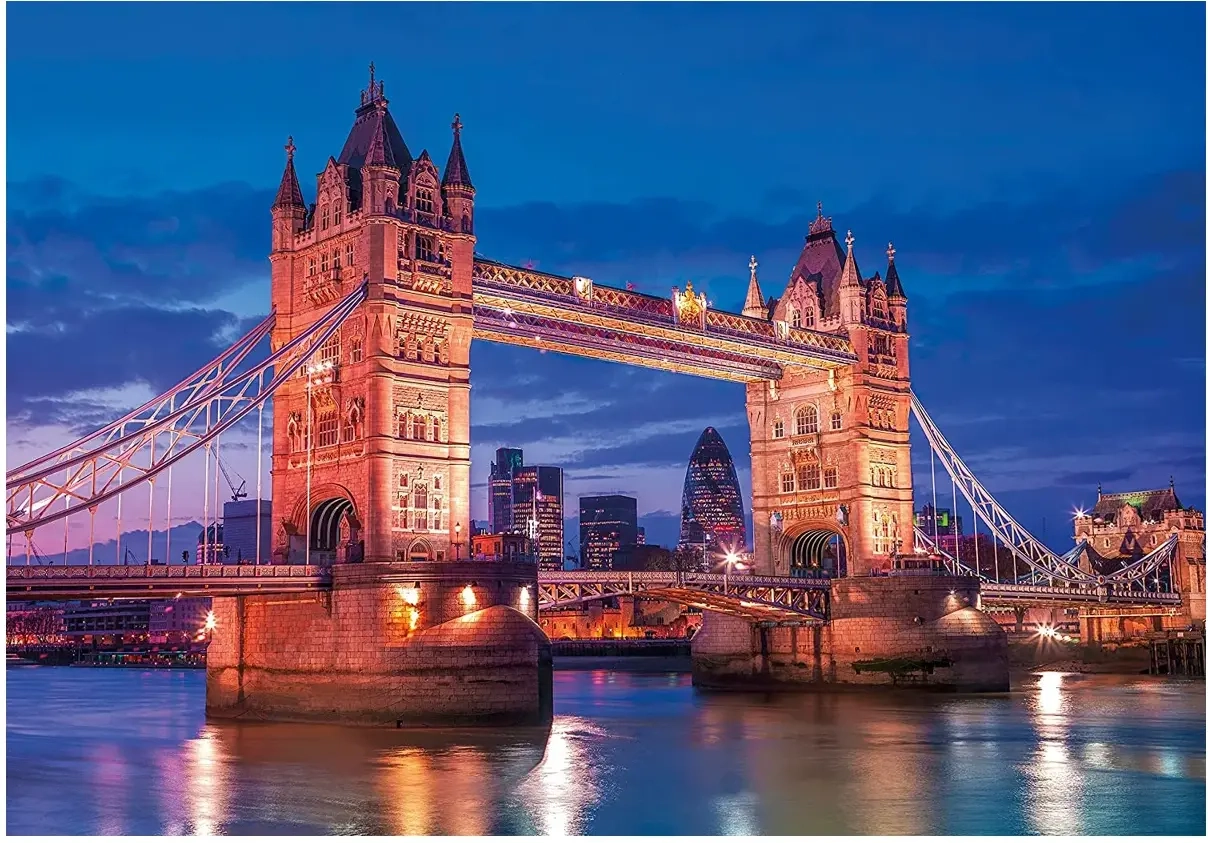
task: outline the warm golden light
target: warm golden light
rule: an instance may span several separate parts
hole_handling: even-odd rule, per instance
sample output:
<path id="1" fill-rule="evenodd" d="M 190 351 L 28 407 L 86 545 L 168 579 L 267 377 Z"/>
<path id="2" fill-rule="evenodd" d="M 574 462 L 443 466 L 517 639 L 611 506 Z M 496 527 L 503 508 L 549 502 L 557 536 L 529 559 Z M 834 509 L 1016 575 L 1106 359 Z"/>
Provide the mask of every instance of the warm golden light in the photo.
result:
<path id="1" fill-rule="evenodd" d="M 527 611 L 530 600 L 529 586 L 524 586 L 520 588 L 519 600 L 519 604 L 522 611 Z"/>
<path id="2" fill-rule="evenodd" d="M 217 624 L 216 617 L 213 611 L 209 611 L 206 617 L 204 627 L 204 632 L 211 632 L 216 628 Z"/>
<path id="3" fill-rule="evenodd" d="M 477 602 L 476 597 L 472 588 L 470 585 L 466 585 L 461 593 L 461 598 L 464 604 L 468 608 L 474 606 Z"/>
<path id="4" fill-rule="evenodd" d="M 414 607 L 408 608 L 408 618 L 409 630 L 413 632 L 417 627 L 419 616 L 419 610 Z"/>
<path id="5" fill-rule="evenodd" d="M 400 597 L 409 605 L 414 606 L 418 604 L 419 597 L 419 593 L 418 589 L 412 587 L 406 588 L 400 586 L 397 590 Z"/>

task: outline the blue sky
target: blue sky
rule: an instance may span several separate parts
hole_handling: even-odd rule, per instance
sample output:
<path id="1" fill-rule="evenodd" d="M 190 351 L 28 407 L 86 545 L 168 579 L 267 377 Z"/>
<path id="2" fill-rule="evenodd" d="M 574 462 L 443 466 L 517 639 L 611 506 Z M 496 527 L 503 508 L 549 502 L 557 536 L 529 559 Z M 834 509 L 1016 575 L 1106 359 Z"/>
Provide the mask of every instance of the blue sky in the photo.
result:
<path id="1" fill-rule="evenodd" d="M 248 320 L 268 310 L 268 213 L 287 135 L 294 135 L 304 192 L 313 196 L 313 175 L 342 144 L 372 59 L 408 145 L 444 162 L 453 111 L 462 115 L 466 153 L 478 191 L 480 253 L 661 293 L 689 277 L 723 308 L 741 306 L 748 255 L 757 254 L 765 293 L 781 291 L 819 199 L 841 230 L 852 228 L 862 271 L 884 270 L 884 243 L 892 239 L 910 303 L 914 388 L 976 474 L 1027 525 L 1064 550 L 1070 509 L 1093 502 L 1097 481 L 1109 490 L 1162 487 L 1173 473 L 1186 503 L 1202 506 L 1204 481 L 1204 9 L 1200 4 L 562 5 L 20 4 L 8 8 L 8 443 L 11 454 L 35 454 L 168 385 L 210 357 Z M 479 343 L 473 350 L 474 481 L 481 484 L 495 446 L 524 446 L 527 461 L 563 464 L 570 494 L 636 493 L 644 513 L 677 510 L 684 465 L 703 426 L 718 426 L 734 454 L 745 491 L 750 477 L 742 387 Z M 915 436 L 917 498 L 928 499 L 925 445 Z M 650 518 L 654 540 L 671 541 L 673 518 Z M 485 500 L 476 488 L 474 517 L 485 518 Z M 231 454 L 251 476 L 253 455 Z"/>

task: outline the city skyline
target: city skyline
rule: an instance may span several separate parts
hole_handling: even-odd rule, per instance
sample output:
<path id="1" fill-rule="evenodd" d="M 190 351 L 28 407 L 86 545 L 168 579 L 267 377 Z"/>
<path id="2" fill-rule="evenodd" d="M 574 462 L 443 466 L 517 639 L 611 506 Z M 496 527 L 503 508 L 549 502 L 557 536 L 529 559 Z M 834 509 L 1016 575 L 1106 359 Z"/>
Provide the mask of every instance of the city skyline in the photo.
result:
<path id="1" fill-rule="evenodd" d="M 1020 38 L 979 39 L 989 52 L 958 77 L 943 76 L 944 58 L 917 55 L 904 34 L 936 25 L 930 13 L 821 8 L 761 10 L 743 18 L 749 59 L 768 62 L 786 48 L 784 32 L 820 27 L 843 33 L 859 18 L 863 40 L 850 52 L 826 46 L 826 85 L 857 79 L 836 102 L 836 125 L 867 125 L 866 115 L 881 114 L 880 128 L 849 143 L 811 127 L 785 85 L 823 84 L 802 68 L 787 68 L 778 86 L 738 73 L 727 82 L 723 148 L 770 161 L 755 177 L 737 158 L 721 167 L 685 142 L 683 128 L 709 120 L 695 87 L 676 103 L 652 105 L 648 98 L 595 118 L 550 87 L 536 86 L 533 100 L 555 124 L 579 128 L 553 145 L 526 132 L 514 102 L 497 107 L 474 58 L 445 97 L 408 97 L 403 66 L 378 56 L 404 134 L 443 143 L 453 111 L 463 114 L 465 151 L 479 188 L 480 249 L 494 256 L 663 295 L 689 277 L 727 311 L 742 308 L 748 257 L 755 252 L 768 295 L 781 291 L 817 200 L 855 227 L 857 255 L 876 264 L 891 237 L 911 298 L 914 383 L 940 425 L 1006 507 L 1056 545 L 1074 508 L 1091 505 L 1097 481 L 1114 488 L 1159 487 L 1171 472 L 1188 490 L 1203 486 L 1203 401 L 1203 374 L 1202 282 L 1203 172 L 1195 151 L 1204 111 L 1170 57 L 1203 52 L 1196 43 L 1152 57 L 1143 76 L 1116 67 L 1076 38 L 1063 38 L 1060 65 L 1042 47 L 1093 22 L 1101 44 L 1129 43 L 1137 31 L 1184 33 L 1176 21 L 1196 10 L 1168 8 L 1142 15 L 1125 7 L 1096 10 L 1076 19 L 1061 10 L 996 8 L 959 24 L 972 34 L 989 27 Z M 67 151 L 40 131 L 47 99 L 17 87 L 10 100 L 9 341 L 14 358 L 39 360 L 35 371 L 9 367 L 10 460 L 43 451 L 139 402 L 206 359 L 267 307 L 267 213 L 286 135 L 294 134 L 300 172 L 312 174 L 341 137 L 368 58 L 360 48 L 340 47 L 315 85 L 283 92 L 267 105 L 244 84 L 255 75 L 234 60 L 217 67 L 200 54 L 133 53 L 127 68 L 86 59 L 97 31 L 124 37 L 109 18 L 84 6 L 35 52 L 16 40 L 10 60 L 15 73 L 43 80 L 108 129 L 88 149 Z M 475 342 L 471 419 L 475 468 L 505 440 L 574 475 L 565 494 L 633 493 L 649 513 L 677 513 L 682 456 L 706 424 L 735 442 L 747 435 L 740 387 Z M 560 24 L 603 33 L 615 25 L 640 34 L 652 20 L 682 20 L 680 10 L 621 9 L 600 29 L 592 14 L 541 8 L 517 14 L 538 31 Z M 968 129 L 990 140 L 1011 126 L 1013 144 L 982 143 L 976 160 L 938 129 L 950 104 L 910 93 L 920 80 L 940 78 Z M 146 96 L 173 106 L 153 127 L 165 140 L 136 157 L 111 155 L 153 129 L 135 107 L 102 95 L 135 77 Z M 202 10 L 148 10 L 141 32 L 214 26 Z M 697 43 L 733 49 L 731 12 L 719 7 L 698 16 Z M 855 55 L 911 71 L 874 89 L 861 81 Z M 254 488 L 254 446 L 245 438 L 223 447 Z M 690 56 L 669 50 L 647 69 L 669 85 Z M 280 23 L 251 8 L 236 10 L 248 38 Z M 578 59 L 568 65 L 593 103 L 605 90 Z M 930 498 L 922 448 L 915 448 L 916 506 Z M 46 27 L 45 12 L 31 6 L 13 11 L 14 27 Z M 305 9 L 290 21 L 302 39 L 318 37 L 319 19 Z M 1142 284 L 1164 318 L 1138 317 L 1132 300 Z M 465 37 L 483 39 L 501 10 L 481 10 Z M 1130 132 L 1085 131 L 1124 108 Z M 197 497 L 178 500 L 178 521 L 203 515 Z M 1088 353 L 1100 336 L 1112 336 L 1111 364 Z M 485 487 L 473 485 L 470 517 L 485 516 Z M 603 136 L 622 141 L 618 160 L 596 154 Z M 1148 432 L 1125 451 L 1117 446 L 1120 427 Z M 740 486 L 750 488 L 748 456 L 735 454 Z M 1170 361 L 1160 382 L 1151 378 L 1154 353 Z M 336 29 L 370 13 L 353 6 Z M 978 94 L 986 85 L 998 92 L 993 109 Z M 1080 131 L 1057 131 L 1051 120 L 1072 121 Z M 718 184 L 702 190 L 705 163 Z M 513 176 L 515 161 L 540 178 Z M 230 122 L 206 117 L 238 108 Z M 192 127 L 209 125 L 204 144 Z M 1053 110 L 1054 97 L 1077 106 Z M 1146 237 L 1122 236 L 1142 224 Z M 767 119 L 744 119 L 753 106 Z"/>

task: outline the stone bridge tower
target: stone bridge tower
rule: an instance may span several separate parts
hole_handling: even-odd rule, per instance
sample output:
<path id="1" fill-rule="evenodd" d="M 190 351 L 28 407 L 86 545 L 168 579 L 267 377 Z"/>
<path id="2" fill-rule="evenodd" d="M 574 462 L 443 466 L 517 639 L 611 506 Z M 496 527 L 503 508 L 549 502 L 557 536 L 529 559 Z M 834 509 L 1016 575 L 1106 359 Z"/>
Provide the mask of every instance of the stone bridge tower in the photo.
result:
<path id="1" fill-rule="evenodd" d="M 454 118 L 452 145 L 442 178 L 426 149 L 414 158 L 389 111 L 383 83 L 374 79 L 373 71 L 340 156 L 329 157 L 317 180 L 316 202 L 306 205 L 294 168 L 292 138 L 285 170 L 272 210 L 272 300 L 278 316 L 272 338 L 275 349 L 297 335 L 358 284 L 368 280 L 368 300 L 348 319 L 307 368 L 274 395 L 272 478 L 275 561 L 304 561 L 430 562 L 453 560 L 463 548 L 454 545 L 469 534 L 469 349 L 472 332 L 471 280 L 474 248 L 473 189 L 460 141 L 461 122 Z"/>
<path id="2" fill-rule="evenodd" d="M 850 231 L 841 248 L 829 217 L 822 216 L 821 203 L 783 296 L 764 303 L 753 266 L 744 314 L 776 321 L 782 335 L 796 331 L 845 335 L 860 359 L 849 367 L 829 371 L 787 370 L 780 381 L 748 384 L 747 408 L 751 434 L 753 526 L 756 570 L 781 574 L 807 574 L 818 568 L 840 575 L 852 575 L 892 566 L 898 557 L 913 554 L 913 500 L 908 429 L 910 388 L 906 298 L 889 244 L 887 275 L 861 276 Z"/>

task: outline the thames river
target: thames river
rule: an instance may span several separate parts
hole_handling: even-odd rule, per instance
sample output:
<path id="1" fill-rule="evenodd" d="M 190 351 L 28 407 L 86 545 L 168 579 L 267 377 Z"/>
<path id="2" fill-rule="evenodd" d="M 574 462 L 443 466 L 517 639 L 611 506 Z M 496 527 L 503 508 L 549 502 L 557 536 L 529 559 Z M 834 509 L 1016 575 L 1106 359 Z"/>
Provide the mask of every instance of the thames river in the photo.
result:
<path id="1" fill-rule="evenodd" d="M 973 696 L 878 694 L 717 695 L 694 692 L 688 674 L 562 671 L 555 674 L 555 718 L 550 729 L 404 731 L 303 725 L 206 723 L 204 716 L 204 672 L 34 667 L 7 669 L 7 831 L 11 834 L 679 834 L 1203 834 L 1205 830 L 1205 694 L 1204 683 L 1046 673 L 1020 680 L 1012 694 Z"/>

